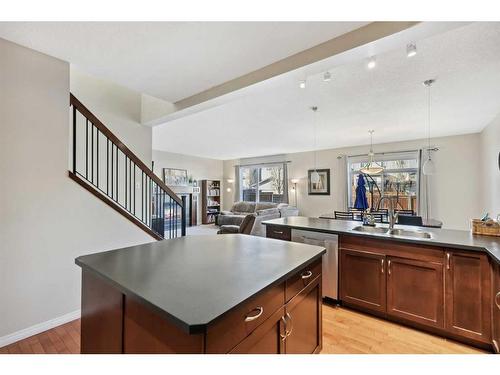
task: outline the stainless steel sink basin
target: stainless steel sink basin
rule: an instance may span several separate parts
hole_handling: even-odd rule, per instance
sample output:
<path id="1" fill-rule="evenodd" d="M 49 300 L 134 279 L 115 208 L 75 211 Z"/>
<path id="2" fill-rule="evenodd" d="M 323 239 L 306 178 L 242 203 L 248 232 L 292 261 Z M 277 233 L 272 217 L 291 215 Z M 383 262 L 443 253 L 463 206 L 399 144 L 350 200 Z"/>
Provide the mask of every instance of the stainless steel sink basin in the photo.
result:
<path id="1" fill-rule="evenodd" d="M 386 234 L 394 236 L 408 237 L 417 238 L 428 239 L 433 238 L 431 234 L 427 232 L 407 230 L 405 229 L 391 229 L 384 227 L 357 226 L 352 229 L 353 231 L 365 233 L 376 234 Z"/>
<path id="2" fill-rule="evenodd" d="M 418 238 L 429 239 L 432 237 L 430 233 L 427 232 L 413 231 L 402 229 L 391 229 L 388 233 L 389 235 L 393 235 L 405 237 L 411 237 Z"/>
<path id="3" fill-rule="evenodd" d="M 384 234 L 388 232 L 389 230 L 388 228 L 380 227 L 360 226 L 358 226 L 352 229 L 354 231 L 367 233 Z"/>

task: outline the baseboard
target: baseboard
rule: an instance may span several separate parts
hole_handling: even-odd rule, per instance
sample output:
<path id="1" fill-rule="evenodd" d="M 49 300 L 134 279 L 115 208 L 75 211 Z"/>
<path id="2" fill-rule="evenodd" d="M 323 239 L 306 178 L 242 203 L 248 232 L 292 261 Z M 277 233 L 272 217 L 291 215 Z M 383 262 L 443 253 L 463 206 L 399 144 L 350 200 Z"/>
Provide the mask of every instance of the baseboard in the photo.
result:
<path id="1" fill-rule="evenodd" d="M 40 323 L 19 331 L 13 333 L 2 337 L 0 337 L 0 348 L 21 340 L 32 336 L 61 325 L 77 319 L 81 317 L 81 312 L 82 311 L 78 310 L 53 319 L 45 322 Z"/>

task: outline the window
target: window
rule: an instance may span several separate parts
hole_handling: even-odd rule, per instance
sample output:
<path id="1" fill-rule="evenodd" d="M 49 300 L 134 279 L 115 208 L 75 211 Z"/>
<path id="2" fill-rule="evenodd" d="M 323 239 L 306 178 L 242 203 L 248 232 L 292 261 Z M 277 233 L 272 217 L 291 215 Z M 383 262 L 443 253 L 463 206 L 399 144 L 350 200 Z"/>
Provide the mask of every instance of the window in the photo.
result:
<path id="1" fill-rule="evenodd" d="M 417 213 L 418 207 L 420 156 L 418 151 L 411 151 L 409 152 L 404 152 L 380 154 L 375 154 L 375 160 L 384 167 L 384 171 L 377 175 L 368 176 L 366 186 L 368 202 L 370 208 L 376 209 L 381 196 L 387 196 L 392 197 L 393 201 L 396 205 L 395 209 L 406 210 L 411 210 Z M 348 157 L 348 206 L 353 207 L 356 195 L 356 189 L 358 176 L 362 167 L 368 163 L 368 156 Z M 383 200 L 381 208 L 389 209 L 390 205 L 389 200 Z"/>
<path id="2" fill-rule="evenodd" d="M 241 201 L 282 203 L 288 201 L 286 173 L 286 163 L 280 163 L 278 164 L 255 165 L 247 166 L 241 166 L 239 169 L 239 182 L 240 189 L 239 196 Z"/>

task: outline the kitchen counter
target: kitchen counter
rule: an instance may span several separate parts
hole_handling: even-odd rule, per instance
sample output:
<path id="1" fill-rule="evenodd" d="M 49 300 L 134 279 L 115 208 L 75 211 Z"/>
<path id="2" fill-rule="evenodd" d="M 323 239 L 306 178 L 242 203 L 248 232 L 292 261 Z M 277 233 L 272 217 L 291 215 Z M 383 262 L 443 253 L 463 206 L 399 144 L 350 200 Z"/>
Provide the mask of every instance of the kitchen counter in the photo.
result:
<path id="1" fill-rule="evenodd" d="M 317 305 L 308 305 L 311 311 L 321 311 L 321 279 L 316 273 L 321 267 L 321 259 L 326 250 L 321 247 L 237 234 L 225 235 L 189 236 L 78 257 L 75 261 L 82 269 L 82 353 L 224 353 L 229 351 L 257 327 L 274 318 L 280 329 L 271 332 L 287 336 L 291 349 L 294 341 L 281 323 L 287 303 L 286 295 L 291 293 L 290 285 L 295 285 L 294 293 L 318 293 Z M 322 346 L 319 335 L 317 345 L 309 350 L 313 352 Z M 294 319 L 293 326 L 301 326 L 301 317 Z M 295 306 L 304 297 L 300 296 L 292 300 Z M 286 347 L 285 340 L 276 339 L 276 343 Z M 260 352 L 267 352 L 268 348 L 252 348 Z M 314 336 L 319 330 L 311 330 L 310 334 Z M 298 279 L 300 283 L 288 281 Z"/>
<path id="2" fill-rule="evenodd" d="M 347 234 L 355 236 L 369 237 L 409 243 L 428 244 L 443 247 L 451 247 L 465 250 L 485 252 L 500 265 L 500 237 L 488 236 L 474 235 L 469 231 L 427 228 L 420 228 L 412 226 L 395 225 L 395 228 L 402 228 L 414 231 L 416 230 L 431 233 L 432 238 L 428 239 L 407 237 L 384 234 L 362 233 L 352 229 L 363 224 L 359 221 L 335 220 L 296 216 L 298 217 L 289 217 L 270 220 L 262 222 L 265 225 L 282 226 L 297 229 L 307 230 L 319 232 L 339 234 Z M 377 224 L 378 227 L 388 227 L 388 224 Z"/>

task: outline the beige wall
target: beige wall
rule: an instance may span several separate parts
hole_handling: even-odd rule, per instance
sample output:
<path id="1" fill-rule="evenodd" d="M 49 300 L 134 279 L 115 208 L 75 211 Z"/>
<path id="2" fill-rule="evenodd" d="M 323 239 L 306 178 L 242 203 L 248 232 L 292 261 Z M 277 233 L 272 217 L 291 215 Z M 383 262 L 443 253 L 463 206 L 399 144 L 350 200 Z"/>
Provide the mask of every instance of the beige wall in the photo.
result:
<path id="1" fill-rule="evenodd" d="M 192 176 L 194 180 L 211 179 L 217 179 L 222 180 L 223 174 L 223 160 L 204 158 L 193 156 L 168 152 L 153 150 L 154 172 L 161 178 L 163 178 L 162 173 L 163 168 L 168 168 L 187 169 L 188 176 Z M 198 202 L 198 223 L 201 223 L 201 210 L 200 212 L 201 198 Z"/>
<path id="2" fill-rule="evenodd" d="M 152 128 L 141 125 L 142 94 L 119 85 L 87 75 L 72 67 L 70 74 L 70 89 L 72 93 L 114 133 L 119 137 L 121 141 L 135 153 L 147 166 L 151 166 L 152 154 Z"/>
<path id="3" fill-rule="evenodd" d="M 69 104 L 70 72 L 68 63 L 0 39 L 0 264 L 0 345 L 13 338 L 22 338 L 20 331 L 26 329 L 22 334 L 32 334 L 42 327 L 47 327 L 47 321 L 67 316 L 75 316 L 80 308 L 80 269 L 73 263 L 76 256 L 153 241 L 148 235 L 68 178 L 69 150 Z M 128 134 L 131 149 L 138 144 L 132 134 L 140 134 L 131 121 L 113 125 L 116 135 Z M 83 99 L 84 103 L 91 100 L 90 96 Z M 9 336 L 17 331 L 21 336 Z"/>
<path id="4" fill-rule="evenodd" d="M 432 144 L 441 149 L 433 156 L 439 173 L 431 179 L 431 208 L 432 216 L 443 221 L 445 228 L 460 229 L 469 229 L 469 218 L 478 216 L 480 203 L 479 134 L 467 135 L 432 139 Z M 317 168 L 331 168 L 331 196 L 307 196 L 307 170 L 312 168 L 314 160 L 314 152 L 295 153 L 284 155 L 281 159 L 290 160 L 289 169 L 289 179 L 296 178 L 300 179 L 298 186 L 298 205 L 302 216 L 317 216 L 324 213 L 342 209 L 344 181 L 337 178 L 341 165 L 336 157 L 342 155 L 356 155 L 368 152 L 367 146 L 353 147 L 318 151 L 317 158 Z M 425 144 L 424 140 L 381 144 L 375 145 L 375 152 L 382 152 L 412 150 L 422 148 Z M 237 160 L 229 160 L 224 162 L 224 179 L 234 179 L 234 165 L 240 162 Z M 224 199 L 224 209 L 229 209 L 234 201 L 234 194 L 225 192 Z M 294 194 L 289 190 L 290 203 L 294 205 Z"/>
<path id="5" fill-rule="evenodd" d="M 492 218 L 496 218 L 500 213 L 500 172 L 499 168 L 500 138 L 500 115 L 485 128 L 481 134 L 480 140 L 481 158 L 481 178 L 480 182 L 482 189 L 482 195 L 481 206 L 482 212 L 488 212 Z"/>

